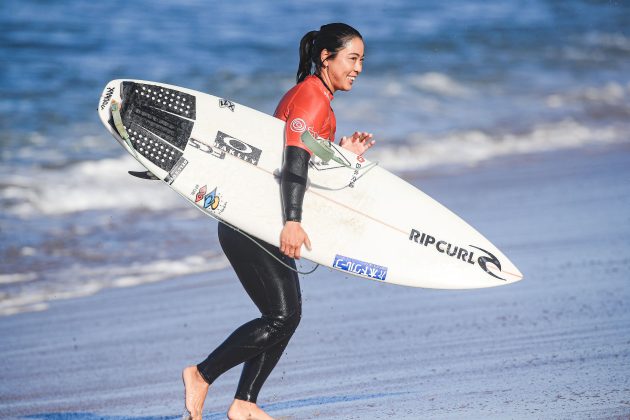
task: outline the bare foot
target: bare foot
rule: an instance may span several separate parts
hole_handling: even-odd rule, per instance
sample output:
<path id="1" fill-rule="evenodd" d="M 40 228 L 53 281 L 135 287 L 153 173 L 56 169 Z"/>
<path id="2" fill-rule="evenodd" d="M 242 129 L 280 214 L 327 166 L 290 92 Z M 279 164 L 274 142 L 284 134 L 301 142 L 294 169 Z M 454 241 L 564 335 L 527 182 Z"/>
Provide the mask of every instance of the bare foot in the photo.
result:
<path id="1" fill-rule="evenodd" d="M 227 415 L 229 420 L 275 420 L 266 413 L 259 407 L 254 403 L 242 400 L 235 399 L 230 408 Z"/>
<path id="2" fill-rule="evenodd" d="M 189 418 L 193 420 L 202 420 L 202 413 L 203 407 L 209 386 L 200 374 L 196 366 L 189 366 L 184 369 L 182 373 L 182 377 L 185 389 L 185 407 L 189 414 L 188 417 L 186 412 L 184 415 L 184 419 Z"/>

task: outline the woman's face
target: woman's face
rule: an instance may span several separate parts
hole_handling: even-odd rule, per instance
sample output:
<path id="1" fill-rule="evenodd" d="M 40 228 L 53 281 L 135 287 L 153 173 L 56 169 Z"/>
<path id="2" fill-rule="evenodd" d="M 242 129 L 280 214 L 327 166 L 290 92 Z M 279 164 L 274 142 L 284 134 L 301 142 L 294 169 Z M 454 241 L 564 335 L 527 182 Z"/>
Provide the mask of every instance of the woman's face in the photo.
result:
<path id="1" fill-rule="evenodd" d="M 333 58 L 329 58 L 330 54 L 327 50 L 323 50 L 321 56 L 323 65 L 322 72 L 326 72 L 331 86 L 329 86 L 333 92 L 338 90 L 347 91 L 351 90 L 353 83 L 357 76 L 361 73 L 363 64 L 364 54 L 364 44 L 361 38 L 356 37 L 348 41 L 342 49 L 338 51 L 337 55 Z"/>

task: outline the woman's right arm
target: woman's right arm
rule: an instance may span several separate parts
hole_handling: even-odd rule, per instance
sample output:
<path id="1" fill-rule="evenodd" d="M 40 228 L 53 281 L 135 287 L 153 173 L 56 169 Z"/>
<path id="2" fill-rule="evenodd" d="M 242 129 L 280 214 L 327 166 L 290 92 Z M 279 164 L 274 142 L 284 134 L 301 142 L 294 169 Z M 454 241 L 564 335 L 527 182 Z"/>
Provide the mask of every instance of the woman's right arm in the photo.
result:
<path id="1" fill-rule="evenodd" d="M 302 212 L 302 206 L 305 192 L 308 173 L 308 163 L 310 159 L 310 154 L 306 149 L 299 147 L 289 145 L 285 147 L 281 181 L 281 191 L 284 220 L 285 223 L 280 236 L 280 251 L 289 257 L 299 259 L 302 244 L 306 245 L 307 249 L 311 250 L 311 245 L 308 236 L 301 226 Z"/>
<path id="2" fill-rule="evenodd" d="M 280 237 L 280 251 L 291 258 L 300 258 L 301 248 L 303 244 L 310 250 L 311 244 L 308 236 L 301 226 L 302 212 L 302 206 L 305 193 L 308 174 L 308 164 L 312 153 L 302 141 L 300 136 L 307 130 L 318 132 L 329 113 L 330 105 L 317 94 L 305 94 L 295 99 L 288 107 L 285 122 L 285 144 L 281 183 L 281 191 L 284 219 L 284 225 Z"/>

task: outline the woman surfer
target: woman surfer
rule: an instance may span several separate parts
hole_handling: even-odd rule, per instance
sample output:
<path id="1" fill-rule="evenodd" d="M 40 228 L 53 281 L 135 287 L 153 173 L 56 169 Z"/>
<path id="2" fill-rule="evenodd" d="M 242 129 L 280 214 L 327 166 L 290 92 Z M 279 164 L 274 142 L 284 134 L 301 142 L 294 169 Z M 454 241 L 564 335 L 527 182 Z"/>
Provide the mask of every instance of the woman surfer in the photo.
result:
<path id="1" fill-rule="evenodd" d="M 310 240 L 301 225 L 302 204 L 305 193 L 309 159 L 312 153 L 301 141 L 300 136 L 306 129 L 316 137 L 334 141 L 336 122 L 330 103 L 336 90 L 349 91 L 363 67 L 364 44 L 360 33 L 348 25 L 341 23 L 332 23 L 321 27 L 319 31 L 308 32 L 300 42 L 300 61 L 297 74 L 297 84 L 284 95 L 273 116 L 286 121 L 284 159 L 281 182 L 281 192 L 285 224 L 280 234 L 280 248 L 265 243 L 258 245 L 227 225 L 219 223 L 218 230 L 220 244 L 247 293 L 263 315 L 246 323 L 238 328 L 201 363 L 185 368 L 182 374 L 185 388 L 186 418 L 201 419 L 203 405 L 210 385 L 222 374 L 238 364 L 244 364 L 234 401 L 227 412 L 229 419 L 273 419 L 255 404 L 258 394 L 263 384 L 277 363 L 299 323 L 301 315 L 301 296 L 294 258 L 299 259 L 302 245 L 310 249 Z M 352 136 L 342 137 L 339 145 L 360 155 L 373 145 L 372 133 L 356 132 Z"/>

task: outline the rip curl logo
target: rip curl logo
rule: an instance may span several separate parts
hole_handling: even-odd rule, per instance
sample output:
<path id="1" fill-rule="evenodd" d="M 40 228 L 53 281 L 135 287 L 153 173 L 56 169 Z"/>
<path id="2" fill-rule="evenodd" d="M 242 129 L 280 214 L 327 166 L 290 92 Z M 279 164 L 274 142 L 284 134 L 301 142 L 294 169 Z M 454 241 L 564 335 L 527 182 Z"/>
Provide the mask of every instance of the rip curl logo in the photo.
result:
<path id="1" fill-rule="evenodd" d="M 257 166 L 258 162 L 263 151 L 245 142 L 228 135 L 218 130 L 214 145 L 215 147 L 227 153 L 253 165 Z"/>
<path id="2" fill-rule="evenodd" d="M 292 120 L 290 124 L 290 129 L 294 132 L 301 133 L 305 132 L 307 128 L 306 123 L 303 119 L 299 118 L 295 118 L 297 119 Z"/>
<path id="3" fill-rule="evenodd" d="M 503 280 L 507 280 L 498 276 L 491 272 L 487 266 L 488 262 L 494 265 L 501 271 L 501 264 L 497 257 L 488 251 L 478 247 L 472 245 L 468 245 L 471 247 L 479 250 L 487 254 L 489 256 L 482 256 L 477 259 L 479 266 L 486 272 L 492 276 L 498 279 Z"/>
<path id="4" fill-rule="evenodd" d="M 430 246 L 438 252 L 445 254 L 448 256 L 472 265 L 477 265 L 487 273 L 492 276 L 500 280 L 506 281 L 505 279 L 498 276 L 491 272 L 487 264 L 490 263 L 494 265 L 501 271 L 501 264 L 497 257 L 491 253 L 481 248 L 471 245 L 468 246 L 488 254 L 485 256 L 480 256 L 475 260 L 474 252 L 463 247 L 455 245 L 443 240 L 439 240 L 433 236 L 419 231 L 415 229 L 410 230 L 409 240 L 426 247 Z"/>
<path id="5" fill-rule="evenodd" d="M 101 103 L 100 109 L 102 110 L 106 107 L 110 100 L 113 95 L 114 91 L 115 91 L 115 87 L 109 87 Z"/>

